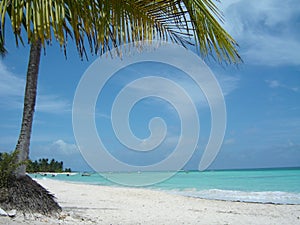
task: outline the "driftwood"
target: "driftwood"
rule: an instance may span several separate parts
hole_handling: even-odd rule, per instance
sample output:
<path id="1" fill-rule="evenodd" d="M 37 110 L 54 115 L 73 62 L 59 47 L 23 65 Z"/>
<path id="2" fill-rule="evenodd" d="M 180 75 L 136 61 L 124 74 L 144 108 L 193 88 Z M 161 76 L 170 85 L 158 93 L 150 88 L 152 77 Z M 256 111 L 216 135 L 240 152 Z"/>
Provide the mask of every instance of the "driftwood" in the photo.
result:
<path id="1" fill-rule="evenodd" d="M 33 180 L 28 176 L 22 178 L 16 179 L 18 178 L 11 179 L 9 182 L 8 188 L 0 188 L 0 208 L 7 210 L 16 209 L 25 213 L 40 213 L 45 215 L 49 215 L 60 212 L 61 208 L 55 200 L 55 197 L 50 193 L 43 187 Z"/>

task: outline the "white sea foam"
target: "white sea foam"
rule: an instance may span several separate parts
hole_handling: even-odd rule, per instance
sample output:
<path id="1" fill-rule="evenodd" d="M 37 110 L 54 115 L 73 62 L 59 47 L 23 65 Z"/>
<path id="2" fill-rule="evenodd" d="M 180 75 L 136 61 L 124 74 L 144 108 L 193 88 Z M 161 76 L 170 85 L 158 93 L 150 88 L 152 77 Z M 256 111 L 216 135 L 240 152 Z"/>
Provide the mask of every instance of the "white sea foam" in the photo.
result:
<path id="1" fill-rule="evenodd" d="M 279 192 L 281 191 L 271 192 L 268 191 L 264 192 L 248 192 L 242 191 L 224 190 L 214 189 L 204 190 L 186 189 L 181 191 L 176 190 L 170 191 L 173 193 L 191 197 L 195 197 L 207 199 L 222 200 L 238 201 L 247 202 L 267 203 L 282 204 L 300 204 L 300 193 Z"/>

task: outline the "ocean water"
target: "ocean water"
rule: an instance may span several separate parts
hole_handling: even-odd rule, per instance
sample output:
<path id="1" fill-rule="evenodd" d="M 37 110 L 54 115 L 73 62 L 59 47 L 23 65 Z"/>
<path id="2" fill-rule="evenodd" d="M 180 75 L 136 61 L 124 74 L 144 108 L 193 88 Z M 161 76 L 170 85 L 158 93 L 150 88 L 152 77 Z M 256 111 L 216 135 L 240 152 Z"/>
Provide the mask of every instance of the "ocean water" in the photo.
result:
<path id="1" fill-rule="evenodd" d="M 183 171 L 179 172 L 169 179 L 159 183 L 142 188 L 155 189 L 171 193 L 198 198 L 224 200 L 267 203 L 284 204 L 300 204 L 300 169 L 265 169 L 263 170 L 237 170 L 215 171 L 206 171 L 202 172 L 196 171 Z M 114 183 L 95 173 L 90 176 L 82 176 L 82 173 L 76 173 L 75 175 L 67 176 L 64 174 L 59 174 L 54 177 L 37 175 L 30 175 L 37 178 L 63 180 L 74 182 L 78 182 L 97 185 L 118 186 L 118 184 Z M 158 176 L 160 172 L 147 172 L 146 175 L 143 173 L 135 173 L 132 178 L 144 175 L 145 178 L 152 176 Z M 124 177 L 129 175 L 124 173 L 115 173 L 114 176 Z M 113 174 L 106 174 L 111 176 Z"/>

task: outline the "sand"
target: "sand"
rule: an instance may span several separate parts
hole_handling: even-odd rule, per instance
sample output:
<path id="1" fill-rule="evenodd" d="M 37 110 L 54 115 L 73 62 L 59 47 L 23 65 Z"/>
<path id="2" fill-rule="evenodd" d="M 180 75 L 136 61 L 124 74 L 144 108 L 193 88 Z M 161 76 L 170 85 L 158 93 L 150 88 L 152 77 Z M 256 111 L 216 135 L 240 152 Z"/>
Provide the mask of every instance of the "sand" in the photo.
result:
<path id="1" fill-rule="evenodd" d="M 121 225 L 150 224 L 157 225 L 168 224 L 172 225 L 183 224 L 223 225 L 228 224 L 232 225 L 235 224 L 257 224 L 262 225 L 273 224 L 280 225 L 284 224 L 293 225 L 300 224 L 300 205 L 287 205 L 265 204 L 224 201 L 209 200 L 180 196 L 158 191 L 134 188 L 110 187 L 91 185 L 71 183 L 46 179 L 39 179 L 38 182 L 56 196 L 57 200 L 64 210 L 61 214 L 53 217 L 47 217 L 39 215 L 26 215 L 18 214 L 14 219 L 3 217 L 0 218 L 0 224 L 34 224 L 38 225 L 51 224 L 88 224 Z"/>

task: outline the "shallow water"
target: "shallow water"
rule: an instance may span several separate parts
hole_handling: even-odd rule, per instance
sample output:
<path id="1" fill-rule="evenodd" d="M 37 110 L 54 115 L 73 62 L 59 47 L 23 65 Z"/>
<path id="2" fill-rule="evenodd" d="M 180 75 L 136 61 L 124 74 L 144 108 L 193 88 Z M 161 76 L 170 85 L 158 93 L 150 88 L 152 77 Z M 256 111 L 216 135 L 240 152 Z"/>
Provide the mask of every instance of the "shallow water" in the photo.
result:
<path id="1" fill-rule="evenodd" d="M 289 204 L 300 204 L 300 169 L 269 169 L 265 170 L 237 170 L 215 171 L 207 171 L 203 172 L 195 171 L 183 171 L 179 172 L 169 179 L 154 185 L 147 186 L 146 188 L 163 190 L 171 193 L 194 197 L 198 197 L 208 199 L 231 200 L 238 201 Z M 119 185 L 104 178 L 103 176 L 110 177 L 122 177 L 125 179 L 131 179 L 134 184 L 134 179 L 150 179 L 154 176 L 161 176 L 163 172 L 139 172 L 137 173 L 105 173 L 101 175 L 95 173 L 90 176 L 82 176 L 82 172 L 74 175 L 68 176 L 64 174 L 59 174 L 55 177 L 47 176 L 43 176 L 45 178 L 100 185 L 115 186 Z M 41 175 L 30 175 L 41 178 Z"/>

